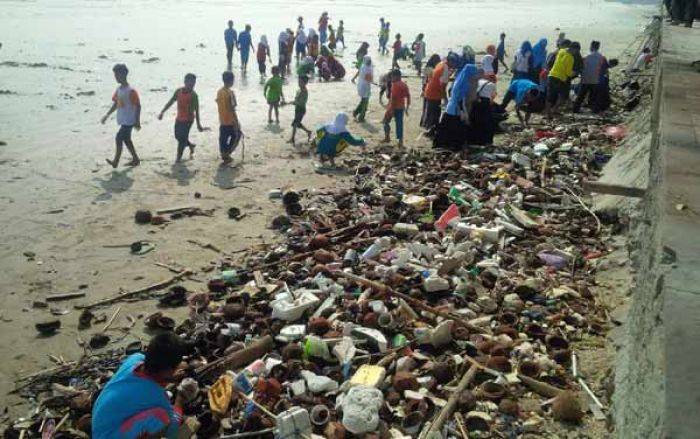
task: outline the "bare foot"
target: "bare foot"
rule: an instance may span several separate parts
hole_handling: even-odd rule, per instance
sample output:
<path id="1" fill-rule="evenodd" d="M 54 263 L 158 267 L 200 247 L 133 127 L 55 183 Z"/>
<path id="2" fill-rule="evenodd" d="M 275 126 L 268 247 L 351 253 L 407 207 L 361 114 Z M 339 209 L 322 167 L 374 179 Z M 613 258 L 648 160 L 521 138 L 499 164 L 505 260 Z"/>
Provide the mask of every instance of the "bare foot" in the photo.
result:
<path id="1" fill-rule="evenodd" d="M 125 165 L 128 166 L 135 167 L 140 165 L 140 160 L 133 160 L 129 162 Z"/>
<path id="2" fill-rule="evenodd" d="M 105 159 L 108 164 L 112 166 L 112 167 L 116 169 L 118 167 L 118 163 L 115 162 L 109 159 Z"/>
<path id="3" fill-rule="evenodd" d="M 311 140 L 312 134 L 310 131 L 308 134 L 307 132 L 307 142 L 309 142 L 310 144 Z"/>
<path id="4" fill-rule="evenodd" d="M 290 144 L 294 145 L 295 143 L 294 139 L 291 139 L 291 138 L 286 142 L 289 144 Z"/>

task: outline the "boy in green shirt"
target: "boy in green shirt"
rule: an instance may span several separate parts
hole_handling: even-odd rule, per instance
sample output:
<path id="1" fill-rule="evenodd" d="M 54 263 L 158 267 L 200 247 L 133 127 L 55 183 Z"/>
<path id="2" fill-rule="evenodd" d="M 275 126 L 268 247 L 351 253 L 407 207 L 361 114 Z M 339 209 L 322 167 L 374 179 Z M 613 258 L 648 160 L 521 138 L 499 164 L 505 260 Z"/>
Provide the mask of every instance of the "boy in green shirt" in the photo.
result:
<path id="1" fill-rule="evenodd" d="M 268 123 L 272 125 L 272 111 L 274 108 L 276 123 L 279 124 L 279 104 L 284 102 L 284 97 L 282 88 L 283 86 L 283 81 L 280 75 L 280 70 L 278 66 L 274 66 L 272 69 L 272 76 L 266 83 L 264 87 L 264 95 L 269 106 L 268 111 Z"/>
<path id="2" fill-rule="evenodd" d="M 308 92 L 307 85 L 309 80 L 307 76 L 300 76 L 298 82 L 299 88 L 293 102 L 292 102 L 295 108 L 295 112 L 294 119 L 291 125 L 293 128 L 291 136 L 288 142 L 295 146 L 295 139 L 297 128 L 301 129 L 302 131 L 306 132 L 309 141 L 310 141 L 312 132 L 303 125 L 302 121 L 306 111 L 306 107 L 308 99 Z"/>

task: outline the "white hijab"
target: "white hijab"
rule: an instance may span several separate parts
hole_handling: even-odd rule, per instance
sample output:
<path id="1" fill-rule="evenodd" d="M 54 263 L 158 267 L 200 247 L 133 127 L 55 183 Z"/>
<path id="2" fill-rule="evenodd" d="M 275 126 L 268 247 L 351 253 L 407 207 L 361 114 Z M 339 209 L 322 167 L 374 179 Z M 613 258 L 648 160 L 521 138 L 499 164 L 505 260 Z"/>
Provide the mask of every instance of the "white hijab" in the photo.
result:
<path id="1" fill-rule="evenodd" d="M 262 43 L 265 47 L 269 46 L 268 43 L 266 35 L 262 35 L 260 38 L 260 43 Z"/>
<path id="2" fill-rule="evenodd" d="M 337 135 L 347 131 L 346 126 L 349 120 L 348 114 L 341 112 L 337 114 L 333 123 L 326 125 L 326 131 L 330 134 Z"/>

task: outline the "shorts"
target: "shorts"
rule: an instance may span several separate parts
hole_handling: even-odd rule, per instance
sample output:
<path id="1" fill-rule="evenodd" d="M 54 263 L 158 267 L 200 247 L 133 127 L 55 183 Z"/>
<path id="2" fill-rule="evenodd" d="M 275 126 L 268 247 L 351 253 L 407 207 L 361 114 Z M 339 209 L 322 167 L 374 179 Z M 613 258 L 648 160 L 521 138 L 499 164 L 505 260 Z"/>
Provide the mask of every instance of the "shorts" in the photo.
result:
<path id="1" fill-rule="evenodd" d="M 280 102 L 280 98 L 278 96 L 278 98 L 273 100 L 267 99 L 267 101 L 268 105 L 274 106 L 278 106 Z"/>
<path id="2" fill-rule="evenodd" d="M 558 79 L 554 77 L 550 76 L 547 82 L 547 102 L 551 105 L 555 105 L 559 99 L 563 100 L 567 98 L 569 90 L 569 87 L 567 83 Z"/>
<path id="3" fill-rule="evenodd" d="M 266 63 L 263 59 L 263 61 L 259 61 L 258 59 L 258 63 L 259 69 L 260 74 L 265 74 L 266 72 Z"/>
<path id="4" fill-rule="evenodd" d="M 294 127 L 298 128 L 302 126 L 302 121 L 305 115 L 307 109 L 299 107 L 295 107 L 294 119 L 293 120 L 291 126 Z"/>
<path id="5" fill-rule="evenodd" d="M 231 154 L 236 148 L 242 137 L 242 133 L 238 127 L 229 125 L 220 125 L 219 141 L 219 145 L 221 156 L 227 156 Z"/>
<path id="6" fill-rule="evenodd" d="M 296 52 L 296 54 L 299 55 L 305 55 L 306 53 L 306 44 L 298 42 L 297 41 L 295 46 Z"/>
<path id="7" fill-rule="evenodd" d="M 189 135 L 191 128 L 193 124 L 193 121 L 176 121 L 174 128 L 174 136 L 178 142 L 178 146 L 185 147 L 189 145 Z"/>
<path id="8" fill-rule="evenodd" d="M 133 129 L 133 125 L 121 125 L 120 128 L 117 133 L 115 138 L 117 142 L 121 143 L 124 142 L 131 141 L 131 134 Z"/>

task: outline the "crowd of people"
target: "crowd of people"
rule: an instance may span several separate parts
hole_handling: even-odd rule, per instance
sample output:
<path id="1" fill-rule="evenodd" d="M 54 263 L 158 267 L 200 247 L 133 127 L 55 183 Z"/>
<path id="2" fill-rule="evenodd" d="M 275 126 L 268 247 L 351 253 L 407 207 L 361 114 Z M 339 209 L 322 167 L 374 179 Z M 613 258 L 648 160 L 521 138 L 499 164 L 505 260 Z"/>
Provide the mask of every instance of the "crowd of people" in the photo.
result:
<path id="1" fill-rule="evenodd" d="M 560 34 L 552 51 L 547 38 L 542 38 L 533 45 L 525 40 L 513 54 L 511 64 L 507 62 L 506 35 L 501 33 L 496 44 L 485 47 L 478 60 L 476 50 L 466 44 L 461 51 L 429 55 L 424 34 L 419 33 L 410 45 L 403 42 L 398 32 L 391 47 L 391 70 L 375 75 L 369 42 L 361 42 L 351 66 L 355 73 L 350 81 L 356 85 L 359 101 L 351 116 L 358 122 L 365 122 L 373 87 L 379 87 L 379 100 L 384 109 L 382 121 L 385 135 L 384 142 L 391 142 L 391 125 L 393 121 L 397 146 L 404 147 L 404 120 L 411 106 L 411 92 L 402 75 L 400 63 L 408 61 L 419 77 L 422 102 L 420 126 L 436 147 L 458 149 L 466 145 L 490 145 L 512 102 L 520 124 L 527 126 L 533 113 L 542 113 L 549 119 L 567 105 L 577 114 L 585 105 L 595 113 L 605 112 L 610 106 L 609 69 L 618 63 L 602 55 L 600 41 L 591 41 L 588 55 L 581 54 L 581 44 Z M 232 154 L 244 136 L 238 119 L 232 64 L 235 51 L 239 51 L 241 72 L 246 73 L 251 52 L 256 54 L 264 97 L 268 105 L 268 124 L 279 123 L 279 107 L 287 104 L 295 106 L 289 143 L 296 144 L 297 130 L 303 131 L 324 162 L 334 163 L 334 157 L 348 145 L 364 145 L 364 139 L 346 136 L 348 115 L 341 113 L 327 125 L 314 131 L 306 127 L 303 121 L 309 99 L 307 84 L 312 77 L 323 81 L 342 80 L 347 72 L 336 51 L 345 46 L 345 27 L 342 19 L 335 28 L 328 13 L 324 11 L 315 27 L 306 27 L 303 16 L 297 18 L 296 31 L 286 28 L 278 35 L 277 62 L 271 69 L 271 76 L 267 78 L 267 65 L 273 62 L 267 35 L 261 35 L 257 46 L 253 44 L 252 28 L 249 24 L 238 34 L 230 20 L 224 34 L 228 68 L 222 76 L 223 84 L 216 97 L 219 116 L 219 146 L 222 163 L 230 163 Z M 128 165 L 137 166 L 140 161 L 132 140 L 132 129 L 140 129 L 141 108 L 138 92 L 127 82 L 128 70 L 124 64 L 117 64 L 112 71 L 119 86 L 113 96 L 113 104 L 102 123 L 116 110 L 119 127 L 114 158 L 106 160 L 114 168 L 118 167 L 124 144 L 132 157 Z M 176 162 L 181 161 L 186 148 L 193 157 L 195 146 L 188 138 L 194 121 L 199 131 L 207 130 L 200 121 L 198 96 L 195 91 L 196 75 L 189 73 L 158 116 L 160 120 L 173 104 L 177 109 L 174 132 L 177 143 Z M 381 56 L 390 54 L 391 24 L 382 17 L 379 22 L 377 50 Z M 292 103 L 286 101 L 283 89 L 291 72 L 294 58 L 299 88 Z M 496 102 L 496 84 L 510 73 L 507 91 L 500 102 Z M 576 97 L 571 102 L 572 90 Z"/>

